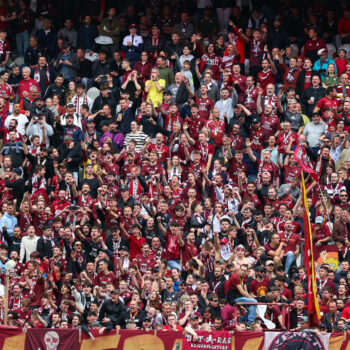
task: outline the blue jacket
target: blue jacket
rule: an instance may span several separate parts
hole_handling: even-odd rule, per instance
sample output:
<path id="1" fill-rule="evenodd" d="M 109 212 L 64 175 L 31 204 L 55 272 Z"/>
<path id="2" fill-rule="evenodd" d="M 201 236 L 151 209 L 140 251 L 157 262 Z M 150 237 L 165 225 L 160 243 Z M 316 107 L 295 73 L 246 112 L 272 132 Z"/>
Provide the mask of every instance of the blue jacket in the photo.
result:
<path id="1" fill-rule="evenodd" d="M 17 224 L 17 218 L 13 215 L 9 215 L 6 211 L 1 218 L 0 221 L 0 230 L 2 233 L 2 227 L 5 226 L 9 235 L 9 236 L 13 236 L 13 230 L 14 228 Z"/>
<path id="2" fill-rule="evenodd" d="M 327 57 L 326 61 L 321 64 L 321 59 L 319 59 L 314 63 L 313 70 L 316 71 L 324 70 L 324 72 L 320 72 L 321 78 L 323 80 L 326 74 L 327 70 L 329 64 L 333 64 L 335 68 L 337 74 L 337 67 L 334 61 L 328 57 Z"/>

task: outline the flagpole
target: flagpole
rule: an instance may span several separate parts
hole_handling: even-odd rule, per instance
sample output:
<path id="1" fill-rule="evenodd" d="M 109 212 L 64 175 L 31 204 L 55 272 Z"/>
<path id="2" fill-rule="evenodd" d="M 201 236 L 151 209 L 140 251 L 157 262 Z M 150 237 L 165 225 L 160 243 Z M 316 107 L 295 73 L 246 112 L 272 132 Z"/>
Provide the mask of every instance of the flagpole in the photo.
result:
<path id="1" fill-rule="evenodd" d="M 325 202 L 325 198 L 322 190 L 320 186 L 319 182 L 317 182 L 318 187 L 320 191 L 324 204 Z M 326 213 L 328 220 L 328 222 L 331 222 L 329 212 L 327 206 L 325 206 Z"/>
<path id="2" fill-rule="evenodd" d="M 8 308 L 9 290 L 9 270 L 6 269 L 5 289 L 5 293 L 4 308 L 4 324 L 7 325 L 8 315 Z"/>
<path id="3" fill-rule="evenodd" d="M 304 176 L 303 171 L 301 171 L 302 187 L 303 204 L 304 214 L 304 229 L 305 251 L 306 267 L 307 271 L 308 287 L 308 303 L 309 313 L 312 314 L 312 319 L 313 323 L 319 324 L 321 316 L 319 306 L 317 302 L 316 290 L 315 267 L 313 255 L 313 245 L 311 228 L 310 219 L 310 215 L 307 203 L 307 199 L 306 192 Z"/>

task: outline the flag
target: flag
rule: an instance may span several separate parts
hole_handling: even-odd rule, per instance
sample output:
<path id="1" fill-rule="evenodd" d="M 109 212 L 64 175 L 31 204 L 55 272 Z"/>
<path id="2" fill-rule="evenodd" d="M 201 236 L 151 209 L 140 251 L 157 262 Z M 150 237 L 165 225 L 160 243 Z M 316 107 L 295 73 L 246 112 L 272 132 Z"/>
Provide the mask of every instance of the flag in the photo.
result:
<path id="1" fill-rule="evenodd" d="M 294 157 L 303 171 L 310 174 L 310 176 L 317 182 L 321 181 L 320 180 L 319 175 L 314 171 L 313 166 L 307 154 L 305 148 L 299 143 L 301 142 L 297 142 L 297 145 L 294 152 Z"/>
<path id="2" fill-rule="evenodd" d="M 318 302 L 317 304 L 316 290 L 315 267 L 314 260 L 313 247 L 311 227 L 308 207 L 307 202 L 306 191 L 304 177 L 303 172 L 301 172 L 302 184 L 302 190 L 304 214 L 303 213 L 304 229 L 304 240 L 305 238 L 304 255 L 305 263 L 307 275 L 307 279 L 308 307 L 308 313 L 313 315 L 313 321 L 314 325 L 319 325 L 321 317 Z"/>
<path id="3" fill-rule="evenodd" d="M 232 340 L 232 335 L 227 331 L 214 331 L 210 332 L 204 331 L 196 331 L 198 338 L 195 342 L 191 334 L 185 334 L 183 340 L 183 350 L 207 349 L 229 350 L 233 349 L 231 344 Z"/>
<path id="4" fill-rule="evenodd" d="M 78 329 L 53 329 L 41 328 L 39 329 L 30 329 L 27 331 L 25 343 L 25 350 L 39 350 L 37 349 L 46 350 L 75 350 L 79 349 L 79 333 Z"/>
<path id="5" fill-rule="evenodd" d="M 325 334 L 325 335 L 314 332 L 265 332 L 264 350 L 275 350 L 279 349 L 288 350 L 329 350 L 330 333 Z"/>

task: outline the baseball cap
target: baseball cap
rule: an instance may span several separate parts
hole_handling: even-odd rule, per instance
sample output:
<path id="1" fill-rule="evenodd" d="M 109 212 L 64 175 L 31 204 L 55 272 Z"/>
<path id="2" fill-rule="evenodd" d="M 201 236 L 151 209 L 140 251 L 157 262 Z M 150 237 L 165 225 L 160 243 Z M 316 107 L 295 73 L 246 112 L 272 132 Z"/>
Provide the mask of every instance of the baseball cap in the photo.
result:
<path id="1" fill-rule="evenodd" d="M 131 29 L 135 28 L 136 30 L 137 26 L 135 23 L 133 23 L 129 25 L 129 29 Z"/>
<path id="2" fill-rule="evenodd" d="M 123 246 L 119 249 L 122 250 L 129 252 L 129 248 L 127 246 Z"/>
<path id="3" fill-rule="evenodd" d="M 257 266 L 255 269 L 256 272 L 264 272 L 265 271 L 264 267 L 260 266 Z"/>
<path id="4" fill-rule="evenodd" d="M 322 224 L 323 222 L 323 217 L 321 216 L 317 216 L 315 220 L 315 223 L 318 224 Z"/>
<path id="5" fill-rule="evenodd" d="M 233 187 L 229 184 L 227 184 L 223 187 L 227 188 L 232 191 L 233 189 Z"/>
<path id="6" fill-rule="evenodd" d="M 229 242 L 227 238 L 222 238 L 220 242 L 220 244 L 225 245 Z"/>
<path id="7" fill-rule="evenodd" d="M 190 320 L 195 320 L 199 318 L 198 315 L 194 314 L 190 317 Z"/>
<path id="8" fill-rule="evenodd" d="M 324 54 L 327 54 L 327 50 L 324 48 L 321 49 L 317 51 L 318 56 L 320 56 Z"/>
<path id="9" fill-rule="evenodd" d="M 251 122 L 253 124 L 259 123 L 260 121 L 260 119 L 256 117 L 254 117 Z"/>
<path id="10" fill-rule="evenodd" d="M 265 265 L 267 266 L 270 265 L 274 265 L 274 262 L 271 260 L 267 260 Z"/>
<path id="11" fill-rule="evenodd" d="M 308 317 L 307 316 L 303 316 L 300 318 L 300 322 L 302 322 L 307 323 L 308 321 Z"/>
<path id="12" fill-rule="evenodd" d="M 113 289 L 115 290 L 111 291 L 111 294 L 116 294 L 120 295 L 121 293 L 119 289 Z"/>

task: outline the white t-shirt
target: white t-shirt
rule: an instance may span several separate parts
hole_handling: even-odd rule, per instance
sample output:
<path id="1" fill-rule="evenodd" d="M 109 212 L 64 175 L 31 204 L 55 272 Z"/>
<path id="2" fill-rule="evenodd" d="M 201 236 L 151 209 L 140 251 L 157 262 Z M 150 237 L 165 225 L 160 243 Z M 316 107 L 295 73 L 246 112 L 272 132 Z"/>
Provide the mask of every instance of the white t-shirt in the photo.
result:
<path id="1" fill-rule="evenodd" d="M 5 125 L 8 129 L 10 120 L 14 119 L 18 121 L 17 131 L 22 135 L 26 134 L 25 133 L 25 124 L 29 122 L 29 121 L 26 115 L 24 114 L 19 114 L 17 117 L 12 114 L 6 118 L 4 126 Z"/>

